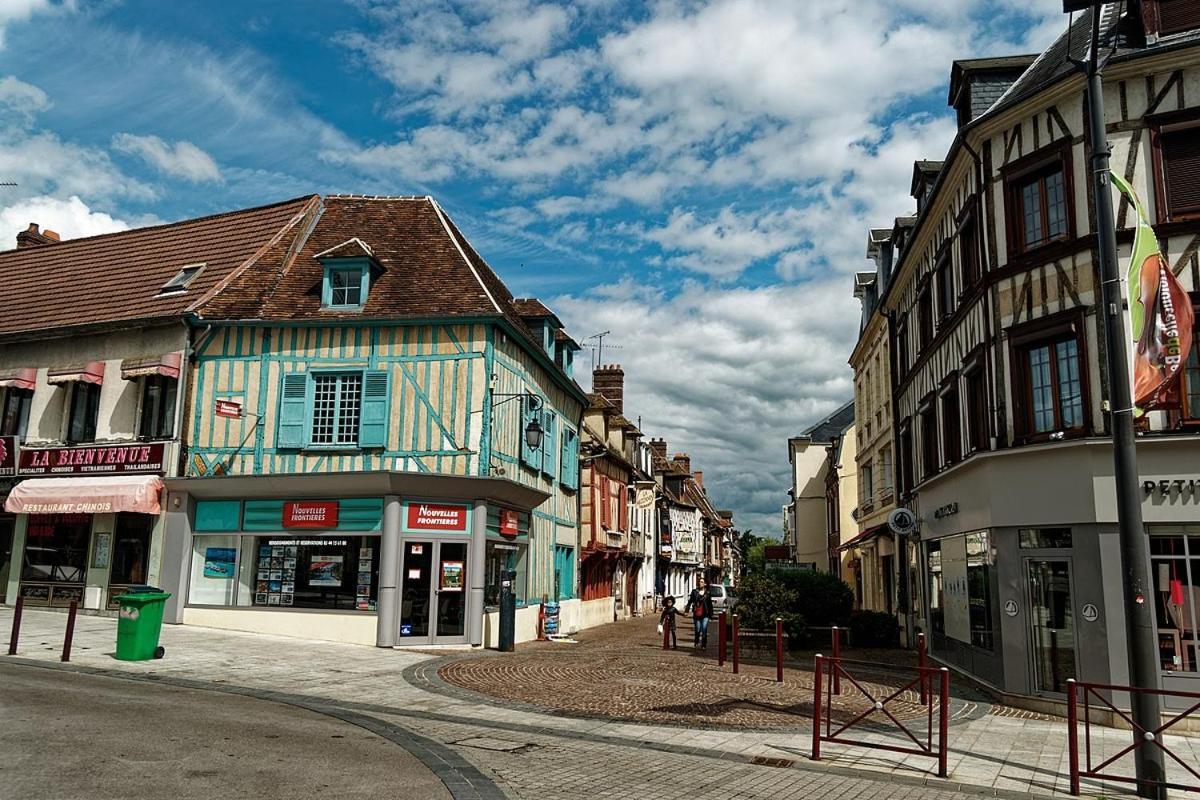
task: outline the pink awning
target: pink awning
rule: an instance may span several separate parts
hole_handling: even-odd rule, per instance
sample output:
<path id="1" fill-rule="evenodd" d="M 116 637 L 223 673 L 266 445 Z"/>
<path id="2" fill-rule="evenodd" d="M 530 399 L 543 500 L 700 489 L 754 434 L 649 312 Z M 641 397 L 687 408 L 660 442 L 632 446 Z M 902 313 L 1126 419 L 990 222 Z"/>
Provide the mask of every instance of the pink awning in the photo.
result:
<path id="1" fill-rule="evenodd" d="M 36 368 L 15 368 L 17 369 L 0 370 L 0 387 L 22 389 L 30 390 L 35 388 L 37 371 Z"/>
<path id="2" fill-rule="evenodd" d="M 182 359 L 180 353 L 169 353 L 157 356 L 124 359 L 121 364 L 122 378 L 128 380 L 143 376 L 158 375 L 178 379 Z"/>
<path id="3" fill-rule="evenodd" d="M 103 379 L 105 363 L 101 361 L 93 361 L 83 365 L 48 369 L 47 380 L 49 384 L 59 384 L 77 381 L 96 384 L 101 384 Z"/>
<path id="4" fill-rule="evenodd" d="M 12 489 L 4 505 L 5 510 L 11 513 L 44 514 L 63 513 L 110 513 L 124 511 L 157 515 L 161 513 L 160 496 L 164 484 L 160 476 L 136 476 L 87 477 L 73 478 L 34 478 L 23 480 Z"/>

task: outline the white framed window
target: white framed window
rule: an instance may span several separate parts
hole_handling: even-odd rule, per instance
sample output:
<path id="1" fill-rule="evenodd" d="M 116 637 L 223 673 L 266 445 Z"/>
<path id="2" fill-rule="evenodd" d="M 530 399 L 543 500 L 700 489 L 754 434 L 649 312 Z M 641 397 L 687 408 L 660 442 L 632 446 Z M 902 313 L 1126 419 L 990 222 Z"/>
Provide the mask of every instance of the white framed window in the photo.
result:
<path id="1" fill-rule="evenodd" d="M 318 374 L 313 377 L 312 431 L 311 440 L 313 445 L 358 445 L 362 392 L 362 373 L 347 373 L 342 374 Z"/>

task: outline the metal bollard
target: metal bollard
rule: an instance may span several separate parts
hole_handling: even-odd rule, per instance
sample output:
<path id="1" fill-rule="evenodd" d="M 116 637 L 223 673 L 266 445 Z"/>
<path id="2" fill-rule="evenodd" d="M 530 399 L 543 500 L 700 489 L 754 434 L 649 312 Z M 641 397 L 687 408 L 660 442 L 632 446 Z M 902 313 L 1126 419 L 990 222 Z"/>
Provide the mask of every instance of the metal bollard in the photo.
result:
<path id="1" fill-rule="evenodd" d="M 948 776 L 947 763 L 948 749 L 947 744 L 949 720 L 949 669 L 944 667 L 940 671 L 940 696 L 939 753 L 938 757 L 939 769 L 938 776 L 944 778 Z"/>
<path id="2" fill-rule="evenodd" d="M 838 626 L 831 627 L 832 639 L 832 655 L 834 666 L 831 677 L 832 693 L 840 696 L 840 632 Z"/>
<path id="3" fill-rule="evenodd" d="M 1080 783 L 1077 727 L 1078 723 L 1078 711 L 1076 685 L 1076 680 L 1072 678 L 1067 680 L 1068 714 L 1068 745 L 1070 794 L 1077 797 L 1080 793 Z"/>
<path id="4" fill-rule="evenodd" d="M 783 683 L 783 622 L 781 618 L 777 617 L 775 621 L 776 647 L 776 674 L 777 682 Z"/>
<path id="5" fill-rule="evenodd" d="M 71 653 L 75 625 L 78 606 L 77 602 L 72 601 L 69 607 L 68 616 L 61 659 L 62 662 L 69 662 Z"/>
<path id="6" fill-rule="evenodd" d="M 719 630 L 718 633 L 718 666 L 723 667 L 726 658 L 727 638 L 728 635 L 726 627 L 726 612 L 722 611 L 718 617 Z"/>
<path id="7" fill-rule="evenodd" d="M 926 638 L 924 633 L 920 633 L 917 638 L 918 646 L 919 690 L 919 699 L 921 705 L 927 705 L 929 701 L 928 692 L 928 675 L 926 671 Z"/>
<path id="8" fill-rule="evenodd" d="M 16 655 L 17 653 L 19 635 L 23 609 L 24 597 L 19 595 L 16 599 L 12 626 L 8 651 L 8 655 Z"/>
<path id="9" fill-rule="evenodd" d="M 732 618 L 733 620 L 732 633 L 733 637 L 732 668 L 733 674 L 739 674 L 740 647 L 739 630 L 739 621 L 738 614 L 734 613 Z"/>
<path id="10" fill-rule="evenodd" d="M 821 726 L 823 713 L 822 709 L 823 671 L 824 657 L 820 654 L 816 654 L 814 660 L 814 689 L 813 712 L 813 728 L 811 760 L 820 760 Z"/>

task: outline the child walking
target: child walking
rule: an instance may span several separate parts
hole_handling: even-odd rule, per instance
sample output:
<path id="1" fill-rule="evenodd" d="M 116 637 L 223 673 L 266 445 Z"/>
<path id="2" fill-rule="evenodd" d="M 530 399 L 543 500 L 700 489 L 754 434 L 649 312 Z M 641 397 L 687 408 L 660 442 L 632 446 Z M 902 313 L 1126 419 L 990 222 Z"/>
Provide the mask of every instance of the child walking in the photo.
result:
<path id="1" fill-rule="evenodd" d="M 677 649 L 677 638 L 676 619 L 681 613 L 679 609 L 675 606 L 675 596 L 667 596 L 664 600 L 664 608 L 660 616 L 660 621 L 659 625 L 660 631 L 664 630 L 669 630 L 672 649 Z"/>

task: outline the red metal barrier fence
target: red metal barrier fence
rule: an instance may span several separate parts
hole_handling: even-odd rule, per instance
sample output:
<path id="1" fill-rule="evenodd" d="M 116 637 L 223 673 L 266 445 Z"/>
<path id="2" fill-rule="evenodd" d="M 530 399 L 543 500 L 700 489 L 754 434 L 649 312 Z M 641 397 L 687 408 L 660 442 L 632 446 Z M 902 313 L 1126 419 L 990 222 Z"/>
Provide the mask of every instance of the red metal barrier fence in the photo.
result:
<path id="1" fill-rule="evenodd" d="M 1113 765 L 1120 759 L 1142 747 L 1156 747 L 1185 770 L 1195 782 L 1190 784 L 1162 781 L 1161 786 L 1185 791 L 1200 792 L 1200 772 L 1170 749 L 1163 740 L 1163 734 L 1171 727 L 1200 710 L 1200 693 L 1151 689 L 1067 680 L 1068 709 L 1068 740 L 1071 795 L 1079 795 L 1081 778 L 1133 783 L 1138 783 L 1137 778 L 1104 771 Z M 1150 732 L 1134 722 L 1130 715 L 1119 708 L 1100 692 L 1145 693 L 1191 701 L 1192 705 Z M 1131 743 L 1111 757 L 1097 763 L 1093 760 L 1091 734 L 1091 712 L 1093 708 L 1116 714 L 1131 727 Z M 1079 756 L 1078 726 L 1081 704 L 1084 733 L 1084 762 L 1081 768 Z"/>
<path id="2" fill-rule="evenodd" d="M 815 658 L 814 681 L 814 721 L 811 760 L 820 760 L 822 741 L 929 757 L 937 759 L 939 777 L 947 777 L 947 737 L 949 722 L 949 671 L 945 668 L 917 667 L 914 677 L 885 697 L 875 697 L 846 667 L 870 669 L 876 666 L 870 663 L 827 657 L 818 654 Z M 939 698 L 936 743 L 934 739 L 934 702 L 926 705 L 926 730 L 922 738 L 894 715 L 886 706 L 926 680 L 932 685 L 936 678 Z M 844 678 L 869 702 L 866 709 L 835 729 L 832 710 L 833 686 L 834 678 Z M 892 723 L 888 727 L 900 731 L 912 744 L 897 744 L 848 738 L 845 733 L 877 713 Z"/>

